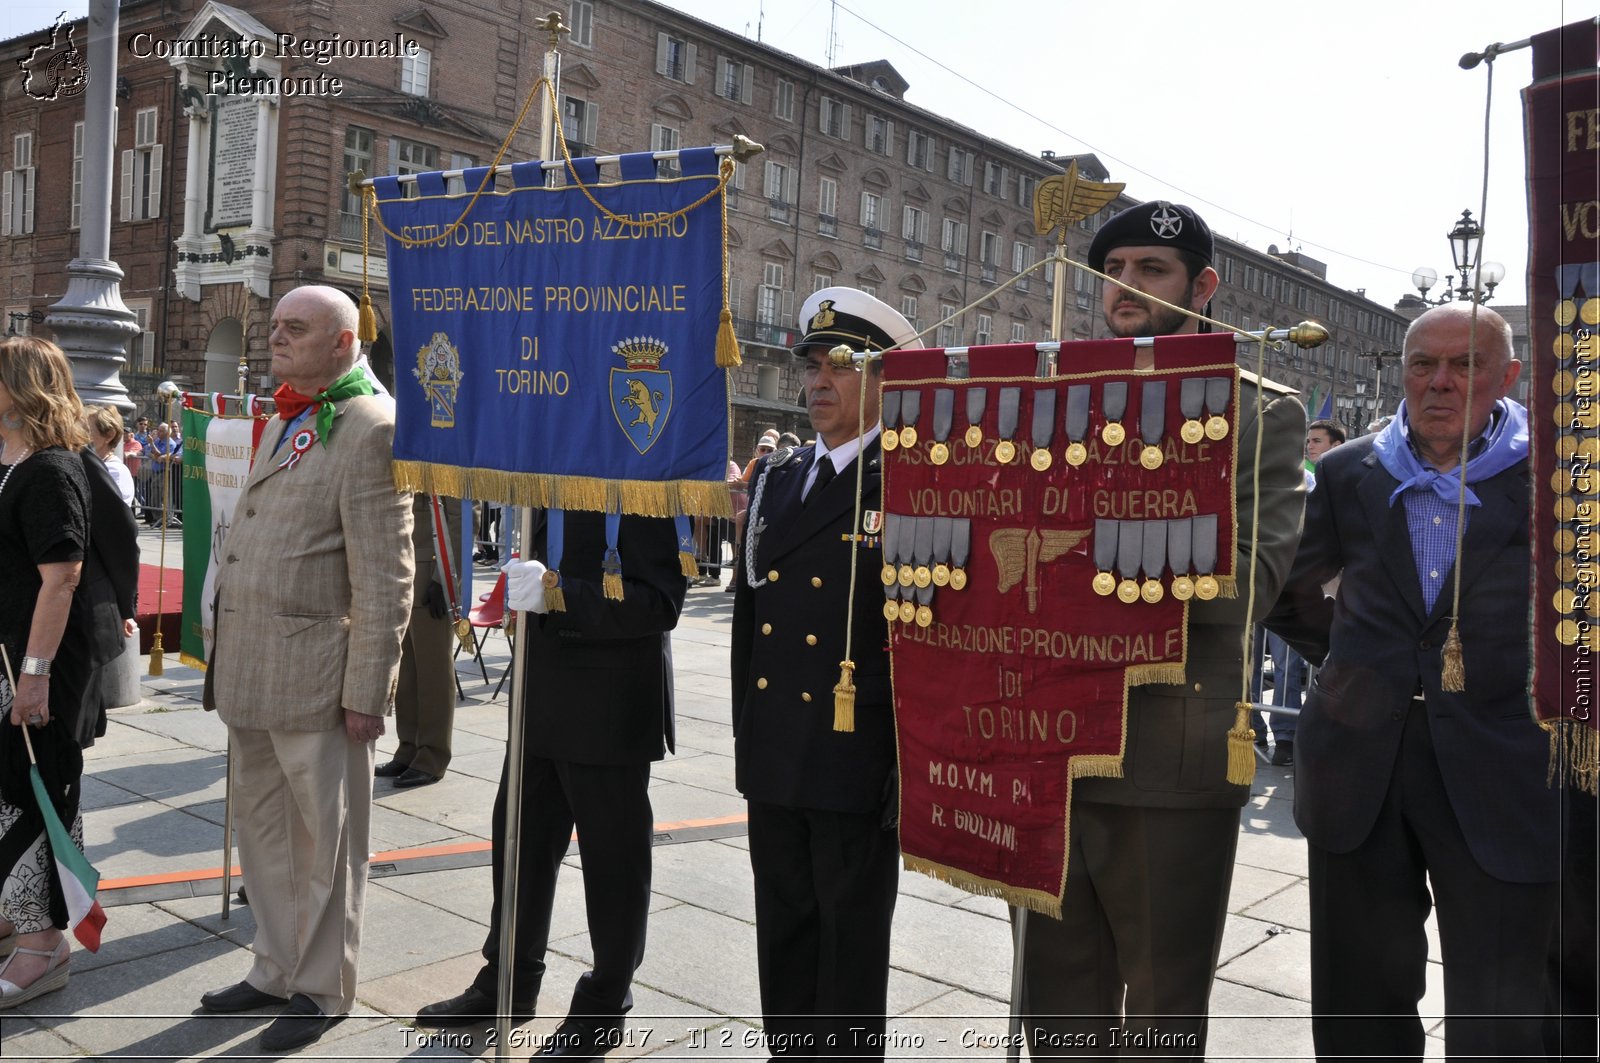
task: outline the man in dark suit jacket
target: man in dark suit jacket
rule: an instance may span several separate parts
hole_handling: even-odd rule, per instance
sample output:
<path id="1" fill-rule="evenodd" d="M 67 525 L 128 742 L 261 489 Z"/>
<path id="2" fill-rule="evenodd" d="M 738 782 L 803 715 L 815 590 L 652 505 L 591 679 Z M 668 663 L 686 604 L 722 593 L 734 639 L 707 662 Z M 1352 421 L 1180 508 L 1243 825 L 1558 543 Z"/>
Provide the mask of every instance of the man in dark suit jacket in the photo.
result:
<path id="1" fill-rule="evenodd" d="M 541 984 L 558 873 L 576 825 L 594 958 L 592 969 L 580 977 L 565 1021 L 538 1055 L 582 1059 L 603 1057 L 632 1002 L 631 981 L 643 958 L 650 891 L 653 816 L 648 794 L 650 766 L 674 746 L 670 633 L 677 623 L 688 586 L 679 563 L 675 525 L 668 519 L 622 516 L 616 539 L 623 586 L 622 601 L 605 598 L 601 584 L 608 547 L 604 514 L 573 512 L 538 515 L 531 560 L 508 565 L 508 605 L 523 613 L 526 647 L 520 856 L 511 994 L 514 1017 L 531 1018 Z M 500 967 L 501 883 L 508 782 L 503 772 L 492 818 L 494 894 L 482 968 L 466 992 L 420 1010 L 419 1026 L 494 1026 Z M 547 569 L 550 521 L 564 522 L 559 569 L 564 610 L 546 611 L 541 580 Z"/>
<path id="2" fill-rule="evenodd" d="M 756 466 L 740 561 L 745 568 L 735 600 L 731 663 L 737 785 L 748 801 L 750 850 L 755 890 L 759 980 L 768 1048 L 773 1054 L 883 1056 L 891 915 L 897 894 L 899 852 L 894 817 L 897 806 L 893 712 L 881 592 L 879 408 L 880 362 L 869 362 L 863 397 L 861 369 L 830 365 L 826 353 L 839 343 L 859 352 L 903 344 L 916 347 L 915 330 L 894 309 L 852 288 L 828 288 L 812 294 L 801 310 L 808 331 L 793 352 L 805 359 L 806 405 L 818 437 L 815 446 L 778 450 Z M 847 614 L 854 619 L 848 657 L 854 661 L 855 730 L 835 731 L 834 687 L 841 677 Z M 858 461 L 862 480 L 859 513 L 856 495 Z M 855 597 L 849 591 L 852 563 L 856 572 Z"/>
<path id="3" fill-rule="evenodd" d="M 1432 895 L 1445 965 L 1446 1053 L 1505 1058 L 1540 1055 L 1545 962 L 1558 903 L 1560 792 L 1545 785 L 1549 742 L 1531 718 L 1525 689 L 1530 645 L 1519 605 L 1529 592 L 1527 414 L 1505 396 L 1518 375 L 1509 326 L 1492 310 L 1476 309 L 1476 364 L 1469 366 L 1472 306 L 1460 302 L 1429 311 L 1411 324 L 1404 345 L 1404 402 L 1390 427 L 1324 455 L 1290 582 L 1268 623 L 1320 667 L 1308 693 L 1297 739 L 1295 816 L 1309 847 L 1313 1029 L 1318 1055 L 1420 1059 L 1426 1031 L 1417 1015 L 1428 949 L 1424 928 Z M 1466 672 L 1463 692 L 1442 690 L 1440 658 L 1455 614 Z M 1466 533 L 1457 558 L 1459 459 L 1464 427 L 1468 435 Z M 1321 586 L 1342 570 L 1336 599 L 1325 598 Z M 1456 561 L 1461 565 L 1459 606 L 1453 590 Z"/>
<path id="4" fill-rule="evenodd" d="M 1078 779 L 1073 788 L 1067 879 L 1060 920 L 1028 919 L 1022 1003 L 1032 1056 L 1119 1054 L 1109 1029 L 1122 1025 L 1132 1034 L 1154 1029 L 1171 1058 L 1205 1055 L 1209 995 L 1222 938 L 1242 806 L 1249 787 L 1226 782 L 1227 745 L 1244 674 L 1243 637 L 1248 600 L 1241 596 L 1190 602 L 1185 685 L 1142 685 L 1129 691 L 1123 777 Z M 1107 327 L 1120 338 L 1197 332 L 1197 320 L 1145 300 L 1144 292 L 1199 313 L 1220 282 L 1211 265 L 1214 239 L 1204 221 L 1186 206 L 1155 201 L 1128 208 L 1104 224 L 1090 247 L 1089 264 L 1137 290 L 1104 284 L 1103 307 Z M 1305 429 L 1304 409 L 1287 388 L 1245 373 L 1236 414 L 1239 462 L 1234 484 L 1238 519 L 1236 570 L 1243 588 L 1255 548 L 1254 598 L 1258 617 L 1274 600 L 1291 563 L 1302 510 L 1304 479 L 1298 456 Z M 1252 471 L 1258 436 L 1262 441 L 1259 476 Z M 1153 349 L 1143 348 L 1135 367 L 1143 368 Z M 1251 517 L 1259 502 L 1259 519 L 1252 534 Z"/>

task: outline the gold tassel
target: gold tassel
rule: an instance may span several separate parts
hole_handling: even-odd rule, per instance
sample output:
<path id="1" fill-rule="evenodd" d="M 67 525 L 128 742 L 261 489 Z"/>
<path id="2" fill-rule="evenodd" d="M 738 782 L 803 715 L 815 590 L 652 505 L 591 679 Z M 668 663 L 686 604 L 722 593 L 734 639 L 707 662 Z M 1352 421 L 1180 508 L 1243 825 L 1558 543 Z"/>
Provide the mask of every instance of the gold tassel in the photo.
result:
<path id="1" fill-rule="evenodd" d="M 163 645 L 163 639 L 158 617 L 158 625 L 154 631 L 150 657 L 149 670 L 148 674 L 152 676 L 160 676 L 164 674 Z"/>
<path id="2" fill-rule="evenodd" d="M 853 681 L 853 673 L 856 667 L 855 662 L 848 660 L 841 662 L 841 674 L 839 682 L 834 688 L 835 697 L 833 730 L 837 732 L 853 732 L 855 728 L 855 687 Z"/>
<path id="3" fill-rule="evenodd" d="M 1465 690 L 1465 681 L 1463 650 L 1456 620 L 1453 620 L 1442 650 L 1441 689 L 1446 692 L 1459 693 Z"/>
<path id="4" fill-rule="evenodd" d="M 556 586 L 546 586 L 544 593 L 545 604 L 547 612 L 566 612 L 566 606 L 563 588 L 559 585 Z"/>
<path id="5" fill-rule="evenodd" d="M 694 555 L 686 551 L 679 551 L 679 555 L 681 573 L 687 578 L 693 579 L 699 576 L 699 570 Z"/>
<path id="6" fill-rule="evenodd" d="M 453 626 L 460 647 L 465 648 L 469 646 L 471 641 L 471 623 L 466 617 L 456 619 Z"/>
<path id="7" fill-rule="evenodd" d="M 720 313 L 720 320 L 715 347 L 716 363 L 720 368 L 733 368 L 743 364 L 732 320 L 731 311 L 725 306 Z"/>
<path id="8" fill-rule="evenodd" d="M 374 343 L 378 337 L 375 313 L 370 296 L 367 292 L 363 290 L 359 311 L 358 339 L 364 343 Z"/>
<path id="9" fill-rule="evenodd" d="M 623 582 L 620 573 L 612 573 L 608 572 L 603 575 L 603 593 L 608 600 L 622 601 L 624 596 L 623 589 Z"/>
<path id="10" fill-rule="evenodd" d="M 1250 704 L 1242 701 L 1236 703 L 1236 718 L 1234 726 L 1228 732 L 1228 754 L 1226 780 L 1229 784 L 1249 786 L 1253 781 L 1255 766 L 1254 742 L 1255 734 L 1249 723 Z"/>

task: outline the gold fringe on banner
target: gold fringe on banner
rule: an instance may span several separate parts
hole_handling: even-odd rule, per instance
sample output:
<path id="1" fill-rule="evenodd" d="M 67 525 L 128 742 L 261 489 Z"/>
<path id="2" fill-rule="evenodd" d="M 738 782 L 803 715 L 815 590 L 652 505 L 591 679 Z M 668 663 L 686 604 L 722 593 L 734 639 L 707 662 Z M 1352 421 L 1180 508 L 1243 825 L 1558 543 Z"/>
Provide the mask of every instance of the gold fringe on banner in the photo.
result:
<path id="1" fill-rule="evenodd" d="M 203 672 L 207 669 L 207 663 L 189 654 L 180 652 L 179 657 L 180 663 L 185 666 L 197 669 Z"/>
<path id="2" fill-rule="evenodd" d="M 1600 735 L 1584 721 L 1565 717 L 1554 720 L 1540 721 L 1540 725 L 1550 734 L 1550 750 L 1547 785 L 1572 786 L 1592 796 L 1600 792 Z"/>
<path id="3" fill-rule="evenodd" d="M 699 569 L 694 554 L 680 550 L 678 555 L 680 563 L 680 571 L 686 578 L 693 579 L 699 576 Z"/>
<path id="4" fill-rule="evenodd" d="M 1227 733 L 1228 751 L 1226 781 L 1231 784 L 1248 786 L 1253 782 L 1255 767 L 1254 741 L 1255 733 L 1249 722 L 1250 703 L 1242 701 L 1236 703 L 1236 719 L 1234 725 Z"/>
<path id="5" fill-rule="evenodd" d="M 1235 599 L 1239 596 L 1237 576 L 1215 576 L 1218 586 L 1218 597 L 1225 599 Z"/>
<path id="6" fill-rule="evenodd" d="M 1059 897 L 1036 890 L 1019 889 L 920 857 L 905 855 L 903 859 L 906 868 L 929 876 L 974 894 L 1004 899 L 1007 903 L 1057 919 L 1061 919 L 1061 903 Z"/>
<path id="7" fill-rule="evenodd" d="M 1446 692 L 1459 693 L 1465 691 L 1464 655 L 1457 620 L 1452 617 L 1452 622 L 1442 649 L 1441 660 L 1441 689 Z"/>
<path id="8" fill-rule="evenodd" d="M 563 588 L 559 585 L 554 586 L 546 586 L 544 592 L 545 607 L 548 612 L 566 612 L 566 606 Z"/>
<path id="9" fill-rule="evenodd" d="M 1071 778 L 1124 778 L 1123 758 L 1119 755 L 1087 755 L 1073 757 L 1070 762 L 1069 771 Z"/>
<path id="10" fill-rule="evenodd" d="M 615 601 L 622 601 L 624 597 L 623 581 L 620 573 L 607 572 L 602 576 L 603 592 L 605 598 Z"/>
<path id="11" fill-rule="evenodd" d="M 1152 684 L 1181 684 L 1185 682 L 1186 676 L 1184 664 L 1179 663 L 1149 664 L 1131 665 L 1126 670 L 1128 684 L 1134 686 Z"/>
<path id="12" fill-rule="evenodd" d="M 841 671 L 840 679 L 833 690 L 835 697 L 833 730 L 837 732 L 853 732 L 855 728 L 855 703 L 856 693 L 853 681 L 853 673 L 856 667 L 855 662 L 851 660 L 845 660 L 840 663 Z"/>
<path id="13" fill-rule="evenodd" d="M 406 460 L 392 462 L 396 489 L 459 498 L 472 498 L 534 508 L 555 508 L 597 512 L 616 512 L 653 517 L 696 516 L 732 517 L 732 504 L 726 483 L 719 481 L 618 481 L 587 477 L 569 477 L 536 473 L 514 473 Z"/>

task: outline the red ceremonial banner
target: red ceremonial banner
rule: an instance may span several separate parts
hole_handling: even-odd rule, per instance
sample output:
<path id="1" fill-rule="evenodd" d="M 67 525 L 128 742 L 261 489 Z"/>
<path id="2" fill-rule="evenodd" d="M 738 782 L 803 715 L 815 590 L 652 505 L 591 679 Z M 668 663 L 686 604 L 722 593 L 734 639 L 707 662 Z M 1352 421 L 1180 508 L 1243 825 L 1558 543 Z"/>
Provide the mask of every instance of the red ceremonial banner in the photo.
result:
<path id="1" fill-rule="evenodd" d="M 1592 19 L 1533 37 L 1533 81 L 1524 93 L 1530 241 L 1527 312 L 1532 342 L 1529 391 L 1530 455 L 1533 484 L 1531 548 L 1534 592 L 1531 609 L 1533 711 L 1551 736 L 1551 774 L 1594 793 L 1600 776 L 1600 737 L 1596 730 L 1596 656 L 1600 651 L 1600 547 L 1596 525 L 1600 518 L 1600 355 L 1595 334 L 1600 322 L 1600 72 L 1596 72 L 1597 30 Z"/>
<path id="2" fill-rule="evenodd" d="M 884 589 L 890 636 L 901 785 L 900 838 L 907 866 L 969 889 L 1059 917 L 1073 778 L 1121 775 L 1129 686 L 1183 681 L 1188 599 L 1236 595 L 1234 487 L 1239 381 L 1232 334 L 1156 338 L 1153 370 L 1134 371 L 1135 340 L 1063 343 L 1058 356 L 1063 375 L 1039 377 L 1033 345 L 971 348 L 965 377 L 950 376 L 946 351 L 894 351 L 884 355 Z"/>

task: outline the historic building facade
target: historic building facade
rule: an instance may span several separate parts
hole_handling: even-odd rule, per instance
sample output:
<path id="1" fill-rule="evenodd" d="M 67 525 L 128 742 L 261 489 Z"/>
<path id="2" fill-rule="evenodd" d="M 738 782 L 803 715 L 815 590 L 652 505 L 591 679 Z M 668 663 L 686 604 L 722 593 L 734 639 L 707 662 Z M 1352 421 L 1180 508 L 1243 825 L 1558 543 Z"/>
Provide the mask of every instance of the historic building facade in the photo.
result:
<path id="1" fill-rule="evenodd" d="M 272 300 L 294 284 L 316 281 L 360 289 L 360 203 L 346 188 L 345 172 L 407 173 L 480 164 L 491 158 L 541 71 L 546 36 L 532 23 L 552 6 L 540 0 L 335 3 L 327 0 L 213 2 L 130 0 L 122 8 L 112 254 L 128 275 L 121 291 L 142 322 L 130 368 L 209 390 L 234 390 L 240 356 L 248 360 L 252 387 L 267 386 L 266 322 Z M 1059 273 L 1047 262 L 1055 246 L 1034 229 L 1033 199 L 1040 182 L 1063 169 L 1070 158 L 1024 151 L 910 103 L 907 81 L 885 61 L 828 70 L 647 0 L 563 0 L 568 22 L 557 107 L 574 155 L 727 143 L 740 133 L 766 148 L 737 171 L 730 194 L 730 265 L 734 314 L 746 364 L 734 374 L 733 456 L 742 462 L 767 426 L 808 434 L 797 368 L 786 350 L 797 334 L 796 308 L 812 290 L 837 283 L 858 286 L 895 305 L 940 347 L 1050 339 L 1053 283 L 1070 284 L 1061 338 L 1103 337 L 1097 279 L 1072 266 Z M 75 254 L 81 101 L 37 101 L 12 72 L 50 30 L 0 43 L 0 167 L 7 195 L 0 258 L 9 277 L 0 297 L 8 314 L 44 309 L 65 291 L 65 265 Z M 1219 239 L 1217 317 L 1250 328 L 1317 318 L 1334 330 L 1334 342 L 1320 350 L 1273 352 L 1266 372 L 1304 392 L 1314 415 L 1322 395 L 1349 393 L 1373 372 L 1360 354 L 1398 348 L 1405 319 L 1364 297 L 1329 284 L 1319 262 Z M 1098 222 L 1133 199 L 1125 195 L 1100 215 L 1067 228 L 1065 254 L 1081 262 Z M 1092 180 L 1115 178 L 1093 155 L 1072 157 Z M 372 278 L 381 321 L 386 317 L 380 240 Z M 246 61 L 206 46 L 241 40 L 260 54 Z M 536 130 L 522 130 L 507 157 L 532 158 Z M 385 333 L 373 353 L 380 365 L 393 361 Z M 282 55 L 280 33 L 301 43 Z"/>

